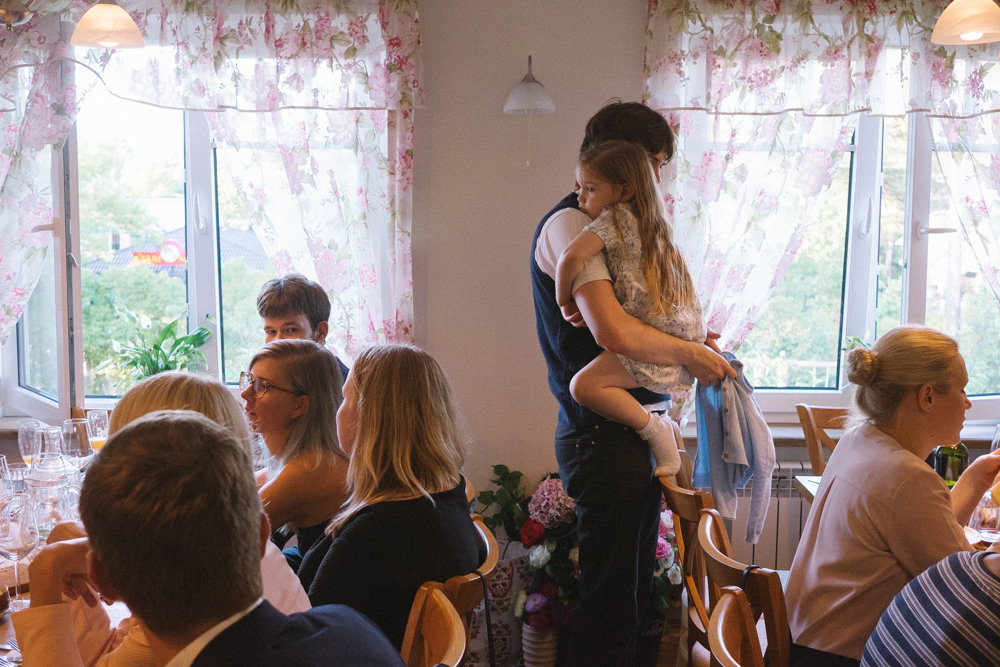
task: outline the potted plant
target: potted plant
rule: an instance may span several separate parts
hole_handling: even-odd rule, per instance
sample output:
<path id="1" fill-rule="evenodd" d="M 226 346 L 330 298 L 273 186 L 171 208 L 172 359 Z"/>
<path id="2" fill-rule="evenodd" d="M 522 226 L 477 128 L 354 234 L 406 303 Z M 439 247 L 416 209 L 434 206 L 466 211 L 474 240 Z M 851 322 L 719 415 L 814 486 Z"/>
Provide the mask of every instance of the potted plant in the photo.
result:
<path id="1" fill-rule="evenodd" d="M 185 335 L 178 335 L 178 329 L 185 316 L 181 315 L 165 324 L 157 325 L 146 315 L 138 315 L 125 309 L 116 309 L 119 315 L 132 324 L 134 331 L 123 341 L 111 341 L 116 356 L 101 363 L 95 370 L 99 370 L 111 365 L 116 366 L 122 379 L 116 384 L 126 389 L 145 378 L 169 370 L 182 370 L 197 371 L 207 361 L 200 349 L 211 335 L 211 330 L 201 326 Z"/>

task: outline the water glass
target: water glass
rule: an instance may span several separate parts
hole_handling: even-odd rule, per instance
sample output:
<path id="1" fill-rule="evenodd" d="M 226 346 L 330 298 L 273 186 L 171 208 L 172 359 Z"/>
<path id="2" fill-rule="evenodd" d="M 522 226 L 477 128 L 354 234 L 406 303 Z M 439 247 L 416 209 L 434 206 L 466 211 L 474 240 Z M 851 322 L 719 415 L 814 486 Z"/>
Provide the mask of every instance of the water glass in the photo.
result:
<path id="1" fill-rule="evenodd" d="M 29 602 L 20 595 L 20 585 L 18 567 L 19 562 L 30 554 L 39 543 L 39 533 L 31 507 L 30 497 L 23 494 L 14 494 L 0 499 L 0 556 L 13 562 L 14 588 L 14 595 L 10 597 L 9 607 L 13 612 L 28 608 Z"/>
<path id="2" fill-rule="evenodd" d="M 25 480 L 30 470 L 28 464 L 18 461 L 16 462 L 11 462 L 7 464 L 7 478 L 9 486 L 9 490 L 14 493 L 25 493 L 26 489 Z"/>

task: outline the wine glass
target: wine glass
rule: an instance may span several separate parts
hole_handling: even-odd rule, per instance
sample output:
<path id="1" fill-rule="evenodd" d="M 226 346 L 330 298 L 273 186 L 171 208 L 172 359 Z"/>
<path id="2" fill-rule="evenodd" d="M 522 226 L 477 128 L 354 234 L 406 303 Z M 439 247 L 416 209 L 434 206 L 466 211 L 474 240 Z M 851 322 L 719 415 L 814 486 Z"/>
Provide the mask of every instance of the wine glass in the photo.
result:
<path id="1" fill-rule="evenodd" d="M 39 448 L 40 442 L 40 431 L 42 424 L 37 420 L 32 419 L 20 422 L 18 426 L 18 444 L 19 452 L 24 462 L 30 466 Z"/>
<path id="2" fill-rule="evenodd" d="M 92 409 L 87 411 L 87 418 L 89 425 L 90 446 L 95 451 L 100 451 L 104 445 L 108 437 L 109 431 L 109 418 L 108 411 L 103 409 Z"/>
<path id="3" fill-rule="evenodd" d="M 34 550 L 39 541 L 39 531 L 32 511 L 30 498 L 25 494 L 14 494 L 0 499 L 0 556 L 13 562 L 14 594 L 10 599 L 9 607 L 13 612 L 28 608 L 29 602 L 20 595 L 20 587 L 18 567 L 19 562 Z"/>
<path id="4" fill-rule="evenodd" d="M 82 471 L 91 459 L 94 453 L 91 447 L 89 433 L 89 420 L 85 418 L 73 418 L 63 421 L 63 451 L 68 461 L 78 472 Z"/>

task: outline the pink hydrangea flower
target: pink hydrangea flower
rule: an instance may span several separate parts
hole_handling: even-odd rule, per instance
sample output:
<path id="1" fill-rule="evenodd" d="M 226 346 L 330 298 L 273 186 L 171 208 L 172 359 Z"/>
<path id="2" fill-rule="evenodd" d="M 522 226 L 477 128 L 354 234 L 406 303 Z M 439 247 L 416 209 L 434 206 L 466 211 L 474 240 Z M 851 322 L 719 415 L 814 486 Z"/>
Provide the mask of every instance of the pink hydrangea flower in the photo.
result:
<path id="1" fill-rule="evenodd" d="M 547 529 L 552 529 L 563 524 L 573 521 L 575 514 L 575 503 L 563 490 L 560 480 L 551 478 L 542 481 L 530 500 L 528 508 L 529 516 Z"/>

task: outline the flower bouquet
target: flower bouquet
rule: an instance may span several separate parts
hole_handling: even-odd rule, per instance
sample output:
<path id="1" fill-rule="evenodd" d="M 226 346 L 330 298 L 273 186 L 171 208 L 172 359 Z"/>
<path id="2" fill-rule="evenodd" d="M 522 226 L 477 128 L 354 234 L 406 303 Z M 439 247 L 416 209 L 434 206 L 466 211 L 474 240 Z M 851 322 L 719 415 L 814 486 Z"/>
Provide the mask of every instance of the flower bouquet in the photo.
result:
<path id="1" fill-rule="evenodd" d="M 664 615 L 671 609 L 680 607 L 683 578 L 681 567 L 678 557 L 672 512 L 668 509 L 664 509 L 660 516 L 659 534 L 657 542 L 656 561 L 654 573 L 654 581 L 651 602 L 654 608 Z"/>
<path id="2" fill-rule="evenodd" d="M 532 571 L 531 581 L 526 589 L 520 593 L 515 604 L 515 615 L 537 631 L 565 627 L 571 621 L 572 607 L 579 592 L 575 502 L 565 493 L 557 476 L 549 475 L 541 482 L 528 502 L 528 517 L 521 526 L 520 535 L 522 544 L 529 550 L 529 561 Z"/>

